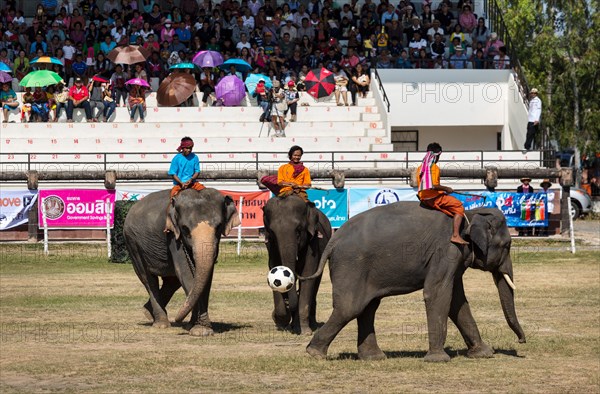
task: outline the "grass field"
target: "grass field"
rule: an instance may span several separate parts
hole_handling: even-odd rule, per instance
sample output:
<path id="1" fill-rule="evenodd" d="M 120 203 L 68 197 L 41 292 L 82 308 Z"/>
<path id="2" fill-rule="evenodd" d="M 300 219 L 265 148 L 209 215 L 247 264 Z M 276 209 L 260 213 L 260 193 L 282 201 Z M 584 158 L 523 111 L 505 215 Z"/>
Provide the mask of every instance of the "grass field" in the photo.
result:
<path id="1" fill-rule="evenodd" d="M 356 323 L 351 323 L 338 336 L 330 348 L 328 361 L 313 360 L 304 350 L 309 338 L 275 330 L 271 321 L 272 297 L 266 282 L 266 255 L 261 244 L 244 244 L 242 259 L 235 256 L 233 245 L 224 246 L 214 277 L 210 310 L 217 334 L 206 338 L 190 337 L 182 326 L 162 330 L 153 328 L 144 318 L 140 308 L 148 296 L 129 265 L 107 263 L 102 245 L 52 245 L 52 255 L 46 258 L 38 245 L 0 245 L 0 392 L 275 392 L 561 392 L 600 392 L 600 252 L 581 252 L 574 256 L 566 252 L 538 252 L 535 247 L 519 246 L 513 250 L 517 312 L 529 342 L 520 345 L 505 322 L 490 274 L 470 269 L 465 276 L 465 286 L 471 307 L 484 339 L 496 350 L 495 358 L 474 360 L 464 357 L 466 347 L 455 327 L 450 323 L 446 350 L 453 358 L 448 364 L 429 364 L 422 361 L 428 346 L 425 314 L 421 291 L 405 296 L 384 299 L 377 315 L 376 324 L 379 344 L 389 357 L 383 362 L 356 361 Z M 326 273 L 319 295 L 318 319 L 325 322 L 331 310 L 331 285 Z M 170 305 L 172 315 L 184 301 L 180 290 Z"/>

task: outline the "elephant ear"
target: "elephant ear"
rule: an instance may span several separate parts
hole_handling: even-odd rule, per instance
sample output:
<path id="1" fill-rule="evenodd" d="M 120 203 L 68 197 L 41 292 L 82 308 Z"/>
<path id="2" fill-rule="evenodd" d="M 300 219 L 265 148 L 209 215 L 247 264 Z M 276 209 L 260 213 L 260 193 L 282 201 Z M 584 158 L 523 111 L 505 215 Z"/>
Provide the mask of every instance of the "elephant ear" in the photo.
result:
<path id="1" fill-rule="evenodd" d="M 471 240 L 474 244 L 480 251 L 483 254 L 484 258 L 487 257 L 487 253 L 490 241 L 492 236 L 491 229 L 491 224 L 488 215 L 475 214 L 471 220 L 469 236 Z"/>
<path id="2" fill-rule="evenodd" d="M 224 201 L 224 214 L 225 224 L 223 227 L 222 233 L 225 237 L 230 233 L 231 229 L 242 224 L 240 220 L 238 211 L 233 200 L 230 196 L 225 196 Z"/>
<path id="3" fill-rule="evenodd" d="M 317 233 L 318 229 L 318 220 L 319 222 L 318 212 L 316 206 L 311 203 L 307 203 L 307 230 L 310 235 L 311 240 Z"/>
<path id="4" fill-rule="evenodd" d="M 178 216 L 177 212 L 175 208 L 175 198 L 173 198 L 170 204 L 167 212 L 166 223 L 166 229 L 174 233 L 176 239 L 179 240 L 181 233 L 178 224 Z"/>

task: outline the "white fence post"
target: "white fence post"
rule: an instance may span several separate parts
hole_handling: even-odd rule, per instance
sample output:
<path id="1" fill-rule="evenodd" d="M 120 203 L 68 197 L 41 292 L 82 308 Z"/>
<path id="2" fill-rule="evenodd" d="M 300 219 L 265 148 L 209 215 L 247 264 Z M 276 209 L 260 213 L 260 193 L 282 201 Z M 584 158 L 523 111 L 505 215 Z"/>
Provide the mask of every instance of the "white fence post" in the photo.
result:
<path id="1" fill-rule="evenodd" d="M 239 257 L 241 252 L 242 232 L 242 217 L 243 205 L 244 197 L 240 196 L 239 208 L 238 212 L 239 214 L 240 224 L 238 227 L 238 231 L 237 250 L 237 254 Z"/>

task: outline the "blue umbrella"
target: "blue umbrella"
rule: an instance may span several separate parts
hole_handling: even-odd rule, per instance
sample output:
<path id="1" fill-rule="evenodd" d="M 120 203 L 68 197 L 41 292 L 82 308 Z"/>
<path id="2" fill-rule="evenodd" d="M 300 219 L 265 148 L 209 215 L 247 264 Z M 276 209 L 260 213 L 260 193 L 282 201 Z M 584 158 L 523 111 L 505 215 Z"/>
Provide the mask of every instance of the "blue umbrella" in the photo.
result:
<path id="1" fill-rule="evenodd" d="M 178 63 L 173 65 L 168 68 L 170 69 L 195 69 L 197 66 L 194 64 L 189 62 L 185 62 L 183 63 Z"/>
<path id="2" fill-rule="evenodd" d="M 12 72 L 12 70 L 9 66 L 2 62 L 0 62 L 0 71 L 8 72 Z"/>
<path id="3" fill-rule="evenodd" d="M 57 64 L 62 66 L 63 64 L 60 60 L 54 57 L 46 56 L 42 56 L 34 59 L 29 62 L 32 64 L 40 63 L 51 64 Z"/>
<path id="4" fill-rule="evenodd" d="M 265 85 L 268 89 L 272 87 L 272 82 L 270 78 L 269 77 L 262 74 L 249 74 L 245 81 L 246 88 L 247 86 L 248 91 L 251 96 L 253 95 L 256 88 L 257 83 L 262 79 L 265 81 Z"/>
<path id="5" fill-rule="evenodd" d="M 230 59 L 229 59 L 219 66 L 219 68 L 226 70 L 228 70 L 231 66 L 235 66 L 236 71 L 243 73 L 247 72 L 252 68 L 250 64 L 243 60 L 243 59 L 232 58 Z"/>

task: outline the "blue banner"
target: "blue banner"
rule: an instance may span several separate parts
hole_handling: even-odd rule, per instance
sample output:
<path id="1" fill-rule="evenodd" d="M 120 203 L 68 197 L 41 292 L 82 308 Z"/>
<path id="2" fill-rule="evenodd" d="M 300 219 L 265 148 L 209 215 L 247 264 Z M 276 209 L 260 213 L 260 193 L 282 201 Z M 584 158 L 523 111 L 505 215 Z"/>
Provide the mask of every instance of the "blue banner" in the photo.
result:
<path id="1" fill-rule="evenodd" d="M 352 217 L 373 207 L 385 205 L 401 201 L 418 201 L 416 194 L 416 190 L 412 189 L 404 189 L 382 188 L 380 189 L 350 189 L 349 194 L 350 209 L 349 210 L 349 216 Z"/>
<path id="2" fill-rule="evenodd" d="M 338 189 L 324 190 L 308 189 L 307 193 L 310 201 L 314 202 L 317 208 L 321 210 L 328 218 L 333 228 L 338 228 L 348 220 L 348 191 L 345 189 Z"/>
<path id="3" fill-rule="evenodd" d="M 460 200 L 463 204 L 466 210 L 469 210 L 482 207 L 496 207 L 502 211 L 509 227 L 548 227 L 548 203 L 547 194 L 543 192 L 533 193 L 499 192 L 468 192 L 479 196 L 467 196 L 454 193 L 453 196 Z"/>

